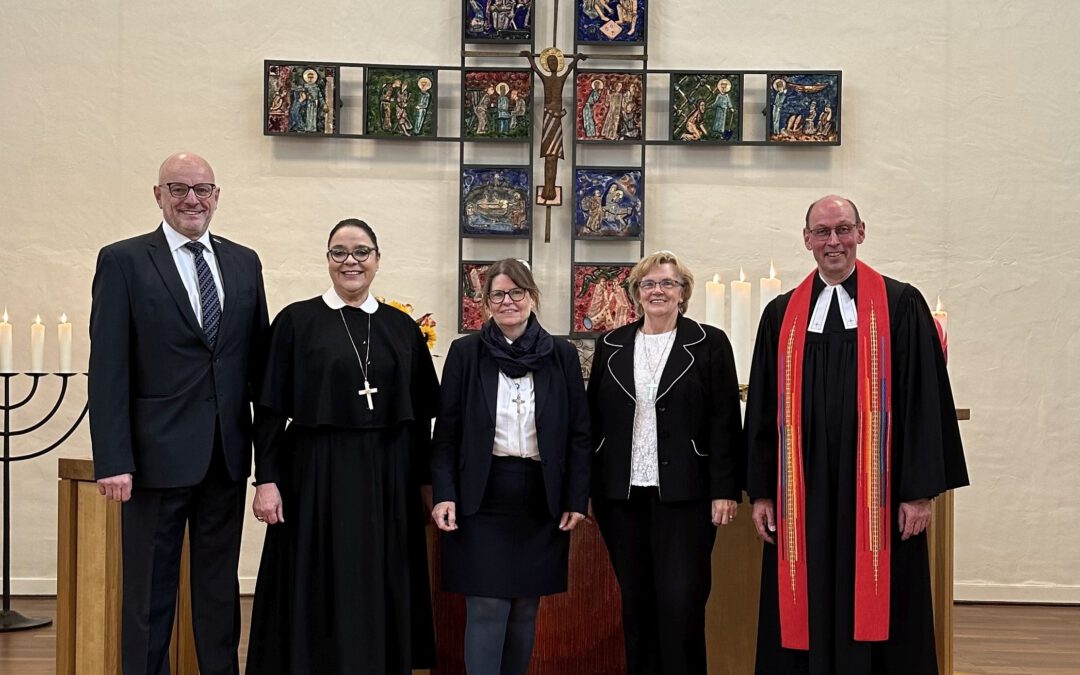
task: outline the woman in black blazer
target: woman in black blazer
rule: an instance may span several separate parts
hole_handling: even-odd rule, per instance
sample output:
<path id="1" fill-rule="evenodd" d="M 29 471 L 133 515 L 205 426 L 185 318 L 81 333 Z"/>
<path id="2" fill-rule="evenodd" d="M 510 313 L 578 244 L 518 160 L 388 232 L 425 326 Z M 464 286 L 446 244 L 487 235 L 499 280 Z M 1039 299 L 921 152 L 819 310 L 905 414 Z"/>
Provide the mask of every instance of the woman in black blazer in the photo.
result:
<path id="1" fill-rule="evenodd" d="M 540 325 L 532 310 L 539 305 L 539 292 L 528 267 L 520 261 L 506 258 L 489 266 L 483 288 L 483 304 L 492 317 L 479 332 L 452 343 L 443 372 L 440 409 L 435 427 L 432 452 L 433 517 L 441 532 L 442 589 L 465 594 L 468 619 L 465 638 L 465 662 L 470 675 L 524 675 L 529 667 L 535 631 L 535 618 L 540 596 L 567 590 L 569 533 L 586 515 L 589 488 L 590 454 L 588 409 L 577 352 L 566 340 L 552 338 Z"/>
<path id="2" fill-rule="evenodd" d="M 693 291 L 693 276 L 670 251 L 660 251 L 638 262 L 629 276 L 630 294 L 642 319 L 604 334 L 597 342 L 588 390 L 595 450 L 593 465 L 593 509 L 620 584 L 628 673 L 702 674 L 706 673 L 705 608 L 711 586 L 711 555 L 717 525 L 727 525 L 735 516 L 743 482 L 739 393 L 732 350 L 725 333 L 682 316 Z"/>

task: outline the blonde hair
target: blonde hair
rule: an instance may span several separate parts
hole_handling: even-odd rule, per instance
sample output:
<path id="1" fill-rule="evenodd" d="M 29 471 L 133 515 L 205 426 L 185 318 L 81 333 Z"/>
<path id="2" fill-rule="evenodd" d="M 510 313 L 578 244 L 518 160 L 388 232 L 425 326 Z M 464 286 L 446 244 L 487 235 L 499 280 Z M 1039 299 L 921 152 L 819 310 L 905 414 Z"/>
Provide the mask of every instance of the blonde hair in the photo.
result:
<path id="1" fill-rule="evenodd" d="M 680 262 L 676 254 L 668 250 L 660 250 L 640 260 L 632 269 L 628 279 L 630 295 L 638 315 L 643 315 L 643 307 L 640 300 L 639 286 L 642 279 L 656 267 L 663 264 L 671 264 L 682 283 L 682 297 L 679 303 L 678 310 L 681 315 L 685 313 L 693 291 L 694 279 L 692 272 Z"/>
<path id="2" fill-rule="evenodd" d="M 494 278 L 500 275 L 507 275 L 515 285 L 525 290 L 533 302 L 534 309 L 538 310 L 540 305 L 540 293 L 528 264 L 520 259 L 507 258 L 492 263 L 485 272 L 485 278 L 482 289 L 482 303 L 485 310 L 490 314 L 490 303 L 487 297 L 491 291 Z"/>

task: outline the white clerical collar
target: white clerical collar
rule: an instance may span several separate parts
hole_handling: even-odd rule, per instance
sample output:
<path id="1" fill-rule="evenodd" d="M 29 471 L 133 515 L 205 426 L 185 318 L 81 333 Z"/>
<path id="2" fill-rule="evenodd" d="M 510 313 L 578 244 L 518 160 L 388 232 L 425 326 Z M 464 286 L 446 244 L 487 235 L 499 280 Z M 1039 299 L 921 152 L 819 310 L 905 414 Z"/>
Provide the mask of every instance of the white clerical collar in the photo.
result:
<path id="1" fill-rule="evenodd" d="M 338 310 L 348 305 L 337 293 L 332 285 L 322 296 L 324 303 L 331 309 Z M 379 303 L 370 292 L 367 298 L 358 308 L 369 314 L 373 314 L 378 310 Z"/>
<path id="2" fill-rule="evenodd" d="M 857 310 L 855 301 L 846 290 L 842 284 L 854 271 L 854 265 L 839 283 L 831 284 L 819 272 L 819 276 L 825 285 L 817 299 L 807 330 L 819 334 L 823 333 L 829 307 L 834 293 L 838 295 L 840 312 L 846 329 L 852 329 L 857 327 Z"/>
<path id="3" fill-rule="evenodd" d="M 192 240 L 179 233 L 163 220 L 161 226 L 171 252 L 175 252 Z M 211 245 L 211 239 L 208 228 L 196 241 L 202 244 L 213 253 Z"/>

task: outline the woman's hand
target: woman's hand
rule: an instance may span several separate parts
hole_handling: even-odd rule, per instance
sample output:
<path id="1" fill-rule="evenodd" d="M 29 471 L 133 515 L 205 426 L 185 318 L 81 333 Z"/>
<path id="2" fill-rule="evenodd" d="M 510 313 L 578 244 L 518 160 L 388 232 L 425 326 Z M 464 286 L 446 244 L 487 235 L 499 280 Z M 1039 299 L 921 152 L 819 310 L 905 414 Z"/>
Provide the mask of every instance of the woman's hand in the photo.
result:
<path id="1" fill-rule="evenodd" d="M 560 520 L 559 527 L 560 530 L 569 532 L 573 530 L 577 525 L 579 523 L 586 518 L 585 514 L 574 512 L 564 512 Z"/>
<path id="2" fill-rule="evenodd" d="M 271 525 L 284 522 L 282 503 L 280 493 L 275 483 L 264 483 L 257 486 L 253 504 L 253 512 L 257 520 Z"/>
<path id="3" fill-rule="evenodd" d="M 711 514 L 712 524 L 715 526 L 725 526 L 734 520 L 737 511 L 738 505 L 734 500 L 722 499 L 712 499 Z"/>
<path id="4" fill-rule="evenodd" d="M 458 529 L 456 518 L 456 504 L 452 501 L 444 501 L 435 505 L 432 511 L 432 517 L 437 527 L 441 530 L 449 532 Z"/>

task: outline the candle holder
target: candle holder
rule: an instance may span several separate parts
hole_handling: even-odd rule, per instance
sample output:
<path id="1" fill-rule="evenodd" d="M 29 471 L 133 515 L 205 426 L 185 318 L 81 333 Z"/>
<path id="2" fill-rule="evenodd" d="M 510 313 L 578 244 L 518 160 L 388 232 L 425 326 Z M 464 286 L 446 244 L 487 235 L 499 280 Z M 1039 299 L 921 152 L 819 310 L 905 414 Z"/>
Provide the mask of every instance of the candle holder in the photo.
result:
<path id="1" fill-rule="evenodd" d="M 75 422 L 57 441 L 42 449 L 18 456 L 11 456 L 11 441 L 13 437 L 24 435 L 37 430 L 49 422 L 60 408 L 67 396 L 69 380 L 79 373 L 52 373 L 61 379 L 61 387 L 55 403 L 47 414 L 37 422 L 24 428 L 15 430 L 11 428 L 11 411 L 27 405 L 38 392 L 39 382 L 49 373 L 0 373 L 3 383 L 3 397 L 2 401 L 3 425 L 0 431 L 3 441 L 3 518 L 2 609 L 0 613 L 0 633 L 46 626 L 53 621 L 48 618 L 27 617 L 10 609 L 10 554 L 11 548 L 10 467 L 13 462 L 28 460 L 47 454 L 65 442 L 82 422 L 88 411 L 88 402 L 84 403 L 82 411 Z M 32 379 L 29 393 L 20 401 L 12 403 L 11 392 L 12 379 L 23 374 Z"/>

